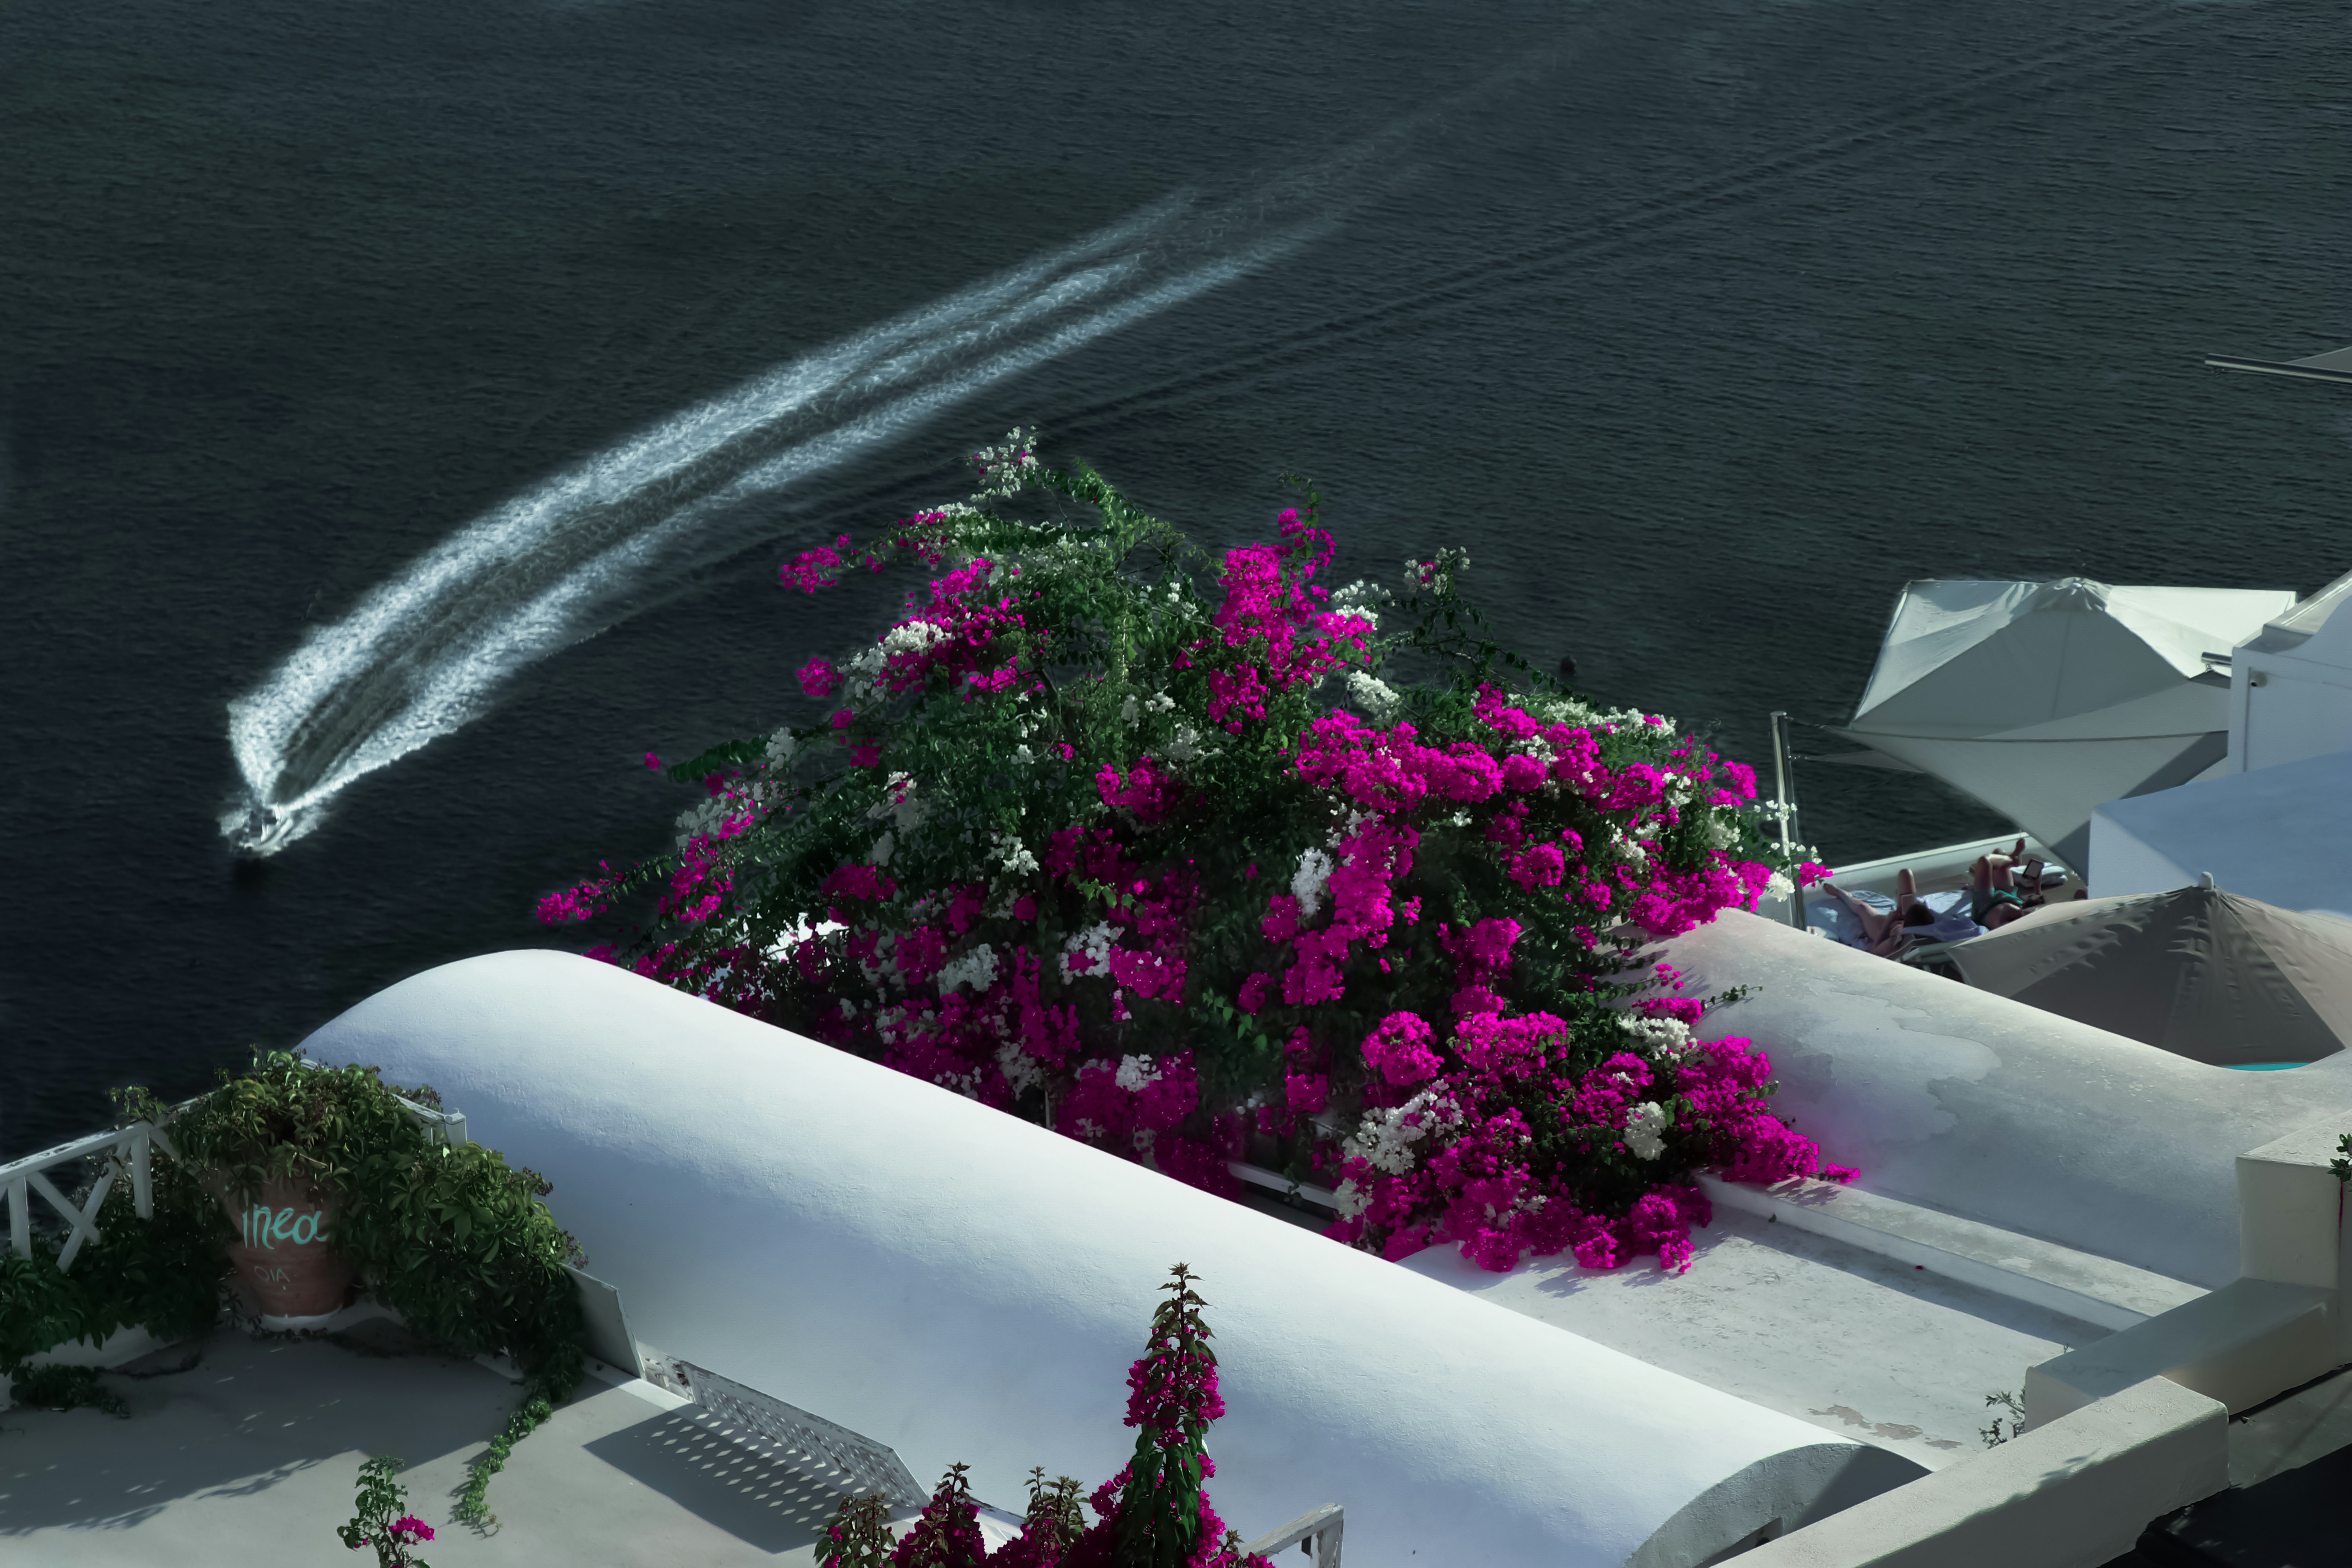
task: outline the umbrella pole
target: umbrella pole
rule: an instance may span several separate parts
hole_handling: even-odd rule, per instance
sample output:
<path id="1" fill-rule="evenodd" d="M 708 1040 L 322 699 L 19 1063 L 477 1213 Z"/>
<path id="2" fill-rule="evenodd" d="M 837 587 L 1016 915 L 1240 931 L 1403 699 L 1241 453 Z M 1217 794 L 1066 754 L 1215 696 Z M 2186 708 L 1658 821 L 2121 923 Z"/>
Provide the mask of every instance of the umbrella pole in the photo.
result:
<path id="1" fill-rule="evenodd" d="M 1793 795 L 1793 752 L 1789 714 L 1784 710 L 1775 710 L 1770 714 L 1775 771 L 1775 799 L 1783 858 L 1789 857 L 1796 842 L 1795 823 L 1796 809 Z M 1803 889 L 1800 885 L 1792 888 L 1789 901 L 1789 921 L 1792 927 L 1802 931 L 1807 926 Z"/>

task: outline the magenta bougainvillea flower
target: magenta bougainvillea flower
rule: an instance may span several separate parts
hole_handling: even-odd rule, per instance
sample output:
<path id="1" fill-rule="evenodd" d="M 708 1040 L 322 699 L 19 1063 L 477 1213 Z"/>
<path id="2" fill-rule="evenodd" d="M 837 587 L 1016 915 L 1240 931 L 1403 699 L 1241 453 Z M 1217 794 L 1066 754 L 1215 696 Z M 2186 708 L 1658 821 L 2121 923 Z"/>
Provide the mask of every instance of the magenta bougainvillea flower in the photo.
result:
<path id="1" fill-rule="evenodd" d="M 788 723 L 668 769 L 703 792 L 679 819 L 677 853 L 546 897 L 550 924 L 651 906 L 652 924 L 591 951 L 656 979 L 864 1055 L 1209 1190 L 1230 1194 L 1243 1156 L 1334 1190 L 1337 1237 L 1392 1258 L 1446 1243 L 1491 1268 L 1563 1250 L 1597 1268 L 1651 1254 L 1678 1267 L 1708 1211 L 1693 1177 L 1706 1168 L 1752 1182 L 1842 1171 L 1769 1112 L 1770 1064 L 1748 1040 L 1706 1037 L 1703 1001 L 1642 950 L 1823 869 L 1767 846 L 1754 773 L 1654 713 L 1596 708 L 1494 644 L 1464 591 L 1470 561 L 1453 548 L 1407 562 L 1395 584 L 1325 585 L 1339 550 L 1312 489 L 1271 518 L 1271 539 L 1204 556 L 1086 468 L 1053 470 L 1022 433 L 975 456 L 982 488 L 970 500 L 800 552 L 781 573 L 787 584 L 814 593 L 856 571 L 913 565 L 926 580 L 872 641 L 808 658 Z"/>

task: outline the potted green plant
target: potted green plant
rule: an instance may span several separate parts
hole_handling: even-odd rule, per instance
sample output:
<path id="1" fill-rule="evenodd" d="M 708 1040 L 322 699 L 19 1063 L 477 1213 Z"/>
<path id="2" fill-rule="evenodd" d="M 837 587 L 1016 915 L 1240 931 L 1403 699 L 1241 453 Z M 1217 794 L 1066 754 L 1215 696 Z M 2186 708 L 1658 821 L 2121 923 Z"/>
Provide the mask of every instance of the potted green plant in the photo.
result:
<path id="1" fill-rule="evenodd" d="M 314 1068 L 289 1052 L 257 1052 L 251 1071 L 230 1078 L 173 1119 L 170 1131 L 181 1154 L 224 1208 L 233 1231 L 227 1247 L 232 1279 L 268 1329 L 311 1327 L 348 1303 L 361 1274 L 359 1260 L 338 1243 L 339 1219 L 351 1194 L 358 1151 L 417 1142 L 421 1137 L 396 1101 L 367 1069 Z"/>
<path id="2" fill-rule="evenodd" d="M 17 1381 L 17 1400 L 93 1402 L 107 1397 L 90 1378 L 27 1369 L 31 1357 L 71 1342 L 97 1346 L 121 1328 L 142 1325 L 163 1343 L 208 1331 L 219 1319 L 219 1289 L 232 1266 L 267 1329 L 301 1328 L 345 1303 L 357 1279 L 415 1333 L 455 1355 L 505 1354 L 523 1375 L 519 1404 L 472 1466 L 454 1514 L 465 1522 L 491 1523 L 486 1489 L 514 1448 L 569 1397 L 585 1373 L 587 1331 L 573 1270 L 587 1260 L 545 1205 L 551 1184 L 484 1145 L 437 1139 L 415 1108 L 440 1109 L 430 1087 L 392 1088 L 373 1067 L 320 1067 L 293 1053 L 255 1051 L 252 1068 L 175 1110 L 145 1087 L 115 1090 L 119 1125 L 163 1129 L 144 1205 L 130 1183 L 113 1183 L 95 1209 L 96 1239 L 65 1269 L 56 1242 L 36 1233 L 25 1256 L 0 1247 L 0 1373 Z"/>

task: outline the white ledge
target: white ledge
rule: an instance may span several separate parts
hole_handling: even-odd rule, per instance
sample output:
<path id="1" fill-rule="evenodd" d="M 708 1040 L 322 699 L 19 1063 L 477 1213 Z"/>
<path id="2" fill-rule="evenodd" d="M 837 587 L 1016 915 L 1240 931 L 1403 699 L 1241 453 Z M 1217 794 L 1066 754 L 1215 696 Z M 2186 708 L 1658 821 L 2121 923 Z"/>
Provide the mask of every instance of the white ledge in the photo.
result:
<path id="1" fill-rule="evenodd" d="M 2158 1377 L 2119 1391 L 2016 1438 L 1758 1547 L 1737 1560 L 1740 1568 L 1960 1568 L 1993 1561 L 2021 1568 L 2073 1568 L 2109 1562 L 2130 1551 L 2147 1521 L 2227 1486 L 2227 1415 L 2220 1403 Z"/>
<path id="2" fill-rule="evenodd" d="M 1767 1187 L 1731 1183 L 1708 1173 L 1696 1179 L 1711 1201 L 1927 1269 L 1939 1277 L 2111 1330 L 2126 1329 L 2207 1294 L 2202 1288 L 2103 1257 L 1827 1181 L 1797 1178 Z M 1328 1189 L 1297 1183 L 1265 1168 L 1237 1162 L 1230 1168 L 1246 1184 L 1328 1208 L 1337 1206 Z"/>
<path id="3" fill-rule="evenodd" d="M 2107 1258 L 1827 1181 L 1797 1178 L 1767 1187 L 1733 1183 L 1703 1173 L 1697 1183 L 1714 1203 L 1772 1219 L 1927 1269 L 1945 1278 L 2112 1330 L 2125 1330 L 2208 1293 L 2199 1287 Z"/>
<path id="4" fill-rule="evenodd" d="M 2236 1415 L 2336 1368 L 2330 1312 L 2337 1298 L 2332 1290 L 2284 1282 L 2243 1279 L 2184 1308 L 2029 1368 L 2024 1393 L 2028 1430 L 2154 1377 L 2169 1380 L 2221 1404 Z"/>

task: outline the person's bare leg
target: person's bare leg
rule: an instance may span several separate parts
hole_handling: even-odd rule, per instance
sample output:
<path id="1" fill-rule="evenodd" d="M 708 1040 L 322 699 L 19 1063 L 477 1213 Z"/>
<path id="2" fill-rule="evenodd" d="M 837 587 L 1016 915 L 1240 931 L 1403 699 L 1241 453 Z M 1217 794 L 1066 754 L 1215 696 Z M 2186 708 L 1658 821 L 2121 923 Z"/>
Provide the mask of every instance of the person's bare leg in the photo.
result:
<path id="1" fill-rule="evenodd" d="M 1906 867 L 1898 870 L 1896 880 L 1897 891 L 1895 915 L 1895 922 L 1898 926 L 1906 923 L 1904 918 L 1918 900 L 1916 879 L 1911 869 Z"/>
<path id="2" fill-rule="evenodd" d="M 1823 889 L 1846 905 L 1862 922 L 1866 938 L 1874 950 L 1877 944 L 1884 941 L 1888 927 L 1896 922 L 1874 910 L 1832 883 L 1822 883 Z"/>

